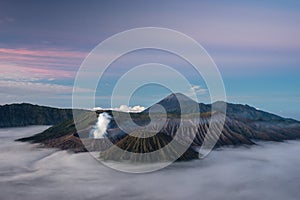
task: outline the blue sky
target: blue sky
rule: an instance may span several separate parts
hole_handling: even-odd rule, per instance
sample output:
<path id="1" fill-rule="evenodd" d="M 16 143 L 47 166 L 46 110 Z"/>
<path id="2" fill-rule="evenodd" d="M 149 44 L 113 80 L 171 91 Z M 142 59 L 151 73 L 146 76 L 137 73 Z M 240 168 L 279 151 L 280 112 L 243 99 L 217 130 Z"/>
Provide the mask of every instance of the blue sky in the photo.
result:
<path id="1" fill-rule="evenodd" d="M 222 74 L 229 102 L 248 104 L 258 108 L 288 117 L 300 119 L 300 93 L 298 88 L 300 84 L 300 25 L 300 1 L 174 1 L 28 1 L 12 1 L 0 1 L 0 104 L 19 102 L 26 102 L 63 107 L 71 107 L 71 95 L 74 78 L 85 56 L 99 43 L 112 35 L 132 28 L 152 26 L 170 28 L 185 33 L 200 43 L 212 57 Z M 153 60 L 166 63 L 184 73 L 194 85 L 200 85 L 205 92 L 205 84 L 200 76 L 195 76 L 191 66 L 177 58 L 162 52 L 146 50 L 141 52 L 135 52 L 120 59 L 113 64 L 107 74 L 105 85 L 99 85 L 97 106 L 109 107 L 109 97 L 113 84 L 125 69 L 136 63 L 148 62 Z M 169 91 L 149 86 L 136 92 L 132 104 L 148 106 L 166 95 Z M 207 95 L 203 92 L 199 95 L 201 101 L 207 102 Z"/>

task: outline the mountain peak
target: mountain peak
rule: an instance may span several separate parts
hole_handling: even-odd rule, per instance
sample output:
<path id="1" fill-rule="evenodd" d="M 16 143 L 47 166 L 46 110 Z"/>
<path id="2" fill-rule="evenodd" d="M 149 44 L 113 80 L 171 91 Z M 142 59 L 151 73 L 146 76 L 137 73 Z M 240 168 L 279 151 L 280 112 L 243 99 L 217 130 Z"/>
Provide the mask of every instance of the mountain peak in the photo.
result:
<path id="1" fill-rule="evenodd" d="M 181 93 L 172 93 L 157 103 L 155 104 L 158 104 L 164 107 L 168 114 L 169 113 L 176 113 L 178 114 L 183 112 L 180 111 L 184 111 L 183 113 L 190 113 L 199 112 L 199 106 L 197 102 L 185 95 Z M 147 112 L 149 111 L 151 107 L 150 107 L 143 112 Z M 155 113 L 155 109 L 151 111 L 154 111 Z"/>
<path id="2" fill-rule="evenodd" d="M 158 103 L 160 103 L 164 101 L 169 101 L 167 102 L 174 101 L 189 101 L 194 103 L 198 103 L 189 97 L 181 93 L 177 92 L 178 93 L 172 93 L 163 99 Z"/>

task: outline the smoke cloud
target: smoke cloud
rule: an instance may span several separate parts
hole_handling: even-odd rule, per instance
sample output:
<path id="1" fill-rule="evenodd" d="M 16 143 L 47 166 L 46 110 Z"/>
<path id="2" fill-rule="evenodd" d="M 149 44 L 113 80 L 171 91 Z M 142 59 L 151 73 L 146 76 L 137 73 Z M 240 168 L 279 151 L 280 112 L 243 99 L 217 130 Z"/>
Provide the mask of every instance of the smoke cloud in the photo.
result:
<path id="1" fill-rule="evenodd" d="M 120 107 L 116 108 L 108 108 L 96 107 L 91 110 L 95 110 L 93 111 L 98 110 L 112 110 L 126 112 L 141 112 L 146 109 L 145 108 L 145 107 L 138 105 L 132 107 L 125 105 L 121 105 Z"/>
<path id="2" fill-rule="evenodd" d="M 95 126 L 94 127 L 91 131 L 90 133 L 90 137 L 96 139 L 98 139 L 106 137 L 107 132 L 106 132 L 111 119 L 111 116 L 108 114 L 104 112 L 104 113 L 99 114 L 98 119 Z"/>
<path id="3" fill-rule="evenodd" d="M 145 108 L 145 107 L 137 105 L 137 106 L 130 107 L 126 105 L 121 105 L 120 108 L 114 110 L 117 110 L 125 112 L 140 112 L 146 109 Z"/>
<path id="4" fill-rule="evenodd" d="M 105 138 L 106 136 L 108 127 L 112 117 L 108 114 L 105 112 L 100 114 L 99 115 L 96 124 L 90 132 L 89 137 L 92 138 L 96 139 Z M 106 110 L 113 110 L 125 112 L 140 112 L 146 109 L 145 108 L 145 107 L 140 106 L 136 106 L 130 107 L 126 105 L 122 105 L 118 108 L 110 108 Z M 97 108 L 93 108 L 93 110 L 103 110 L 103 108 L 99 107 L 95 107 Z"/>
<path id="5" fill-rule="evenodd" d="M 260 145 L 249 148 L 242 147 L 236 148 L 225 148 L 214 151 L 205 159 L 188 162 L 176 163 L 162 170 L 146 174 L 126 174 L 108 168 L 102 165 L 87 153 L 72 154 L 66 151 L 60 151 L 52 149 L 42 149 L 28 143 L 13 142 L 14 139 L 32 135 L 42 131 L 48 127 L 27 127 L 24 128 L 0 129 L 0 189 L 1 199 L 10 200 L 51 200 L 55 199 L 66 200 L 70 199 L 77 200 L 85 199 L 94 200 L 98 199 L 109 200 L 180 200 L 184 199 L 191 200 L 222 200 L 226 199 L 235 200 L 251 200 L 255 199 L 280 200 L 284 199 L 291 200 L 299 200 L 300 192 L 299 188 L 300 182 L 300 141 L 290 141 L 282 143 L 260 143 Z"/>

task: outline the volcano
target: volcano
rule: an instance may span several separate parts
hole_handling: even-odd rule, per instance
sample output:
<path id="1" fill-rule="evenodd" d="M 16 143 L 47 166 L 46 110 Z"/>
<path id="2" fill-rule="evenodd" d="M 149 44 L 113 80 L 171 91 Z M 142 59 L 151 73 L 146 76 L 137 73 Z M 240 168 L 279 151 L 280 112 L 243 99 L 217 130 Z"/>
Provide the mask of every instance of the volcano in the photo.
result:
<path id="1" fill-rule="evenodd" d="M 228 145 L 254 145 L 256 140 L 269 141 L 279 141 L 298 139 L 300 138 L 300 122 L 293 119 L 284 118 L 267 112 L 262 111 L 248 105 L 236 104 L 221 102 L 216 102 L 212 104 L 207 104 L 199 103 L 180 93 L 175 93 L 168 96 L 140 113 L 130 113 L 132 120 L 139 125 L 145 125 L 150 124 L 149 112 L 160 115 L 161 109 L 157 109 L 157 105 L 163 107 L 167 114 L 166 121 L 153 123 L 144 130 L 143 134 L 157 131 L 157 135 L 148 139 L 139 138 L 137 134 L 133 137 L 119 128 L 114 117 L 124 117 L 124 113 L 114 111 L 114 116 L 111 110 L 99 110 L 95 112 L 90 111 L 82 113 L 79 118 L 81 130 L 76 130 L 73 120 L 68 120 L 52 127 L 45 131 L 36 135 L 26 138 L 19 139 L 19 141 L 27 141 L 41 143 L 48 147 L 53 147 L 72 150 L 77 152 L 92 151 L 106 151 L 102 156 L 106 159 L 132 159 L 121 154 L 115 154 L 116 150 L 116 146 L 125 151 L 137 153 L 147 153 L 167 144 L 175 137 L 179 129 L 181 133 L 179 137 L 178 146 L 188 143 L 191 146 L 180 156 L 180 160 L 190 160 L 196 158 L 194 149 L 202 145 L 205 137 L 209 137 L 215 140 L 216 143 L 215 148 Z M 112 116 L 107 133 L 107 138 L 97 140 L 88 138 L 89 132 L 95 123 L 99 114 L 105 112 Z M 225 123 L 219 138 L 217 134 L 219 130 L 209 123 L 213 119 L 218 119 L 218 117 L 225 117 Z M 200 120 L 194 121 L 194 115 L 200 116 Z M 210 112 L 213 105 L 216 112 Z M 226 112 L 220 108 L 226 106 Z M 212 126 L 209 135 L 207 129 Z M 131 130 L 138 133 L 138 130 Z M 158 131 L 157 127 L 162 127 Z M 171 148 L 169 152 L 174 152 Z M 125 117 L 123 122 L 126 123 Z M 182 123 L 179 128 L 180 122 Z"/>

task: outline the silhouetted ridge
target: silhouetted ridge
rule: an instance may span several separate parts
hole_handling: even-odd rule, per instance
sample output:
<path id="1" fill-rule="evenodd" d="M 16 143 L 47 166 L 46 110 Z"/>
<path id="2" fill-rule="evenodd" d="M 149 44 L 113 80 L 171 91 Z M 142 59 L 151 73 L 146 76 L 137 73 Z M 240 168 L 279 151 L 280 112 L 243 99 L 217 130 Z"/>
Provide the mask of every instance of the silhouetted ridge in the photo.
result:
<path id="1" fill-rule="evenodd" d="M 0 127 L 15 127 L 33 125 L 54 125 L 73 118 L 72 109 L 63 109 L 55 108 L 44 106 L 34 105 L 26 103 L 16 104 L 4 105 L 0 106 Z"/>

